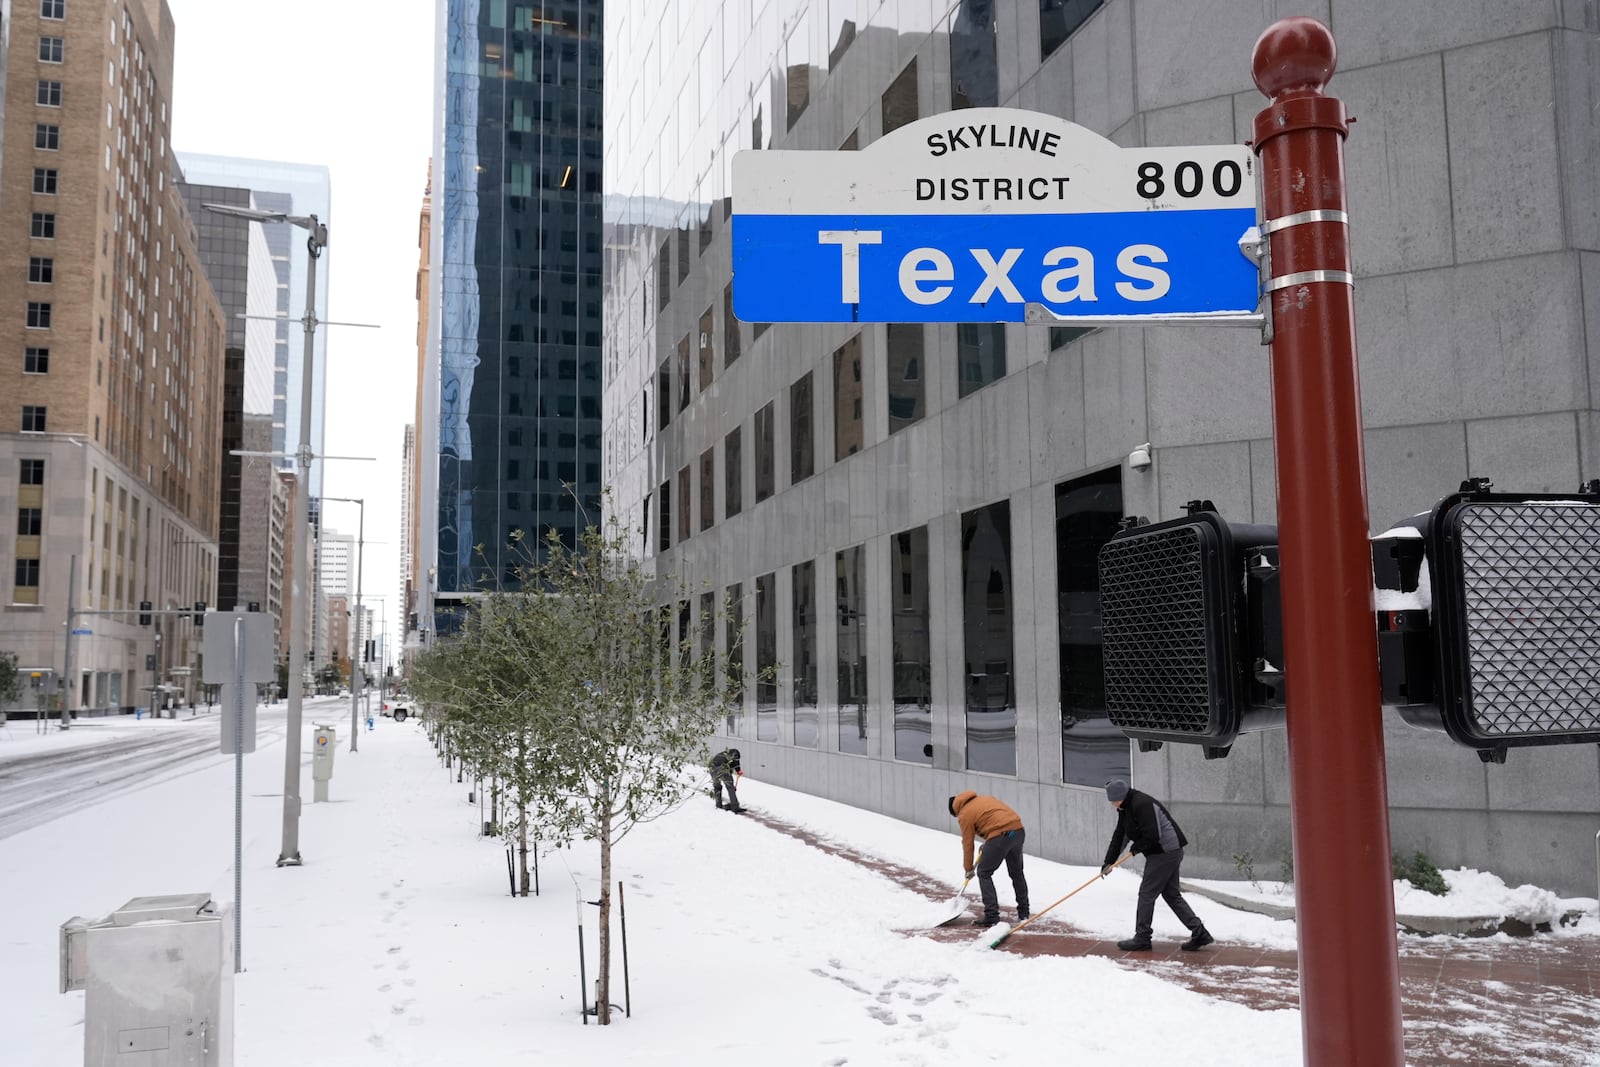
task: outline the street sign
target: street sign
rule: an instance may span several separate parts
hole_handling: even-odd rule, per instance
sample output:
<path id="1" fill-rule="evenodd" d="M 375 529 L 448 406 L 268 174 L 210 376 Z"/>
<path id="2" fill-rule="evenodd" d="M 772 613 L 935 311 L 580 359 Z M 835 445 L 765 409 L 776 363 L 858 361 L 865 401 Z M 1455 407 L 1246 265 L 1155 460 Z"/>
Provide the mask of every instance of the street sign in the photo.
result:
<path id="1" fill-rule="evenodd" d="M 92 629 L 80 628 L 71 629 L 71 634 L 74 636 L 89 636 L 93 634 Z"/>
<path id="2" fill-rule="evenodd" d="M 740 320 L 755 322 L 1024 322 L 1027 304 L 1041 304 L 1060 317 L 1097 319 L 1129 317 L 1131 325 L 1174 317 L 1253 314 L 1259 301 L 1258 268 L 1239 246 L 1258 219 L 1253 152 L 1243 145 L 1127 149 L 1059 117 L 1015 109 L 983 108 L 939 114 L 901 127 L 861 151 L 741 151 L 734 158 L 733 238 L 734 310 Z"/>

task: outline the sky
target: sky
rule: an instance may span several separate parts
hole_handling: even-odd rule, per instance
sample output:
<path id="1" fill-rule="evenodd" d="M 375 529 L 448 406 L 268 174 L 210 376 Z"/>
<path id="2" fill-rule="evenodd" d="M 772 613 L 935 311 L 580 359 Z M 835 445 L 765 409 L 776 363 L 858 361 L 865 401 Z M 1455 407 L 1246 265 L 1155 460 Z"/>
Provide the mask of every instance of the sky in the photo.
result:
<path id="1" fill-rule="evenodd" d="M 415 295 L 418 223 L 431 149 L 434 5 L 430 0 L 405 0 L 377 7 L 352 0 L 278 0 L 269 6 L 230 0 L 167 0 L 177 29 L 171 143 L 176 150 L 326 165 L 332 175 L 328 249 L 329 307 L 317 312 L 325 320 L 377 324 L 379 330 L 329 326 L 325 447 L 329 455 L 374 457 L 376 462 L 328 462 L 324 468 L 325 495 L 365 499 L 364 601 L 385 621 L 398 649 L 401 452 L 404 426 L 414 418 L 417 305 Z M 326 526 L 344 533 L 357 533 L 357 509 L 351 504 L 328 504 Z"/>
<path id="2" fill-rule="evenodd" d="M 301 821 L 302 868 L 278 868 L 283 706 L 262 710 L 260 747 L 244 759 L 243 972 L 234 980 L 237 1067 L 437 1067 L 462 1063 L 596 1063 L 661 1067 L 758 1062 L 764 1067 L 966 1067 L 976 1064 L 1116 1063 L 1119 1067 L 1276 1067 L 1301 1063 L 1301 1016 L 1296 1008 L 1258 1008 L 1193 990 L 1160 960 L 1035 956 L 989 950 L 988 935 L 967 927 L 939 940 L 918 932 L 947 914 L 945 906 L 873 871 L 754 820 L 718 812 L 704 795 L 625 836 L 616 847 L 613 876 L 625 885 L 629 981 L 624 995 L 618 945 L 613 1001 L 633 1008 L 604 1034 L 580 1022 L 577 930 L 582 922 L 590 981 L 597 953 L 598 870 L 595 846 L 541 847 L 541 896 L 509 897 L 503 843 L 476 835 L 485 814 L 437 758 L 419 723 L 378 718 L 355 755 L 345 751 L 344 704 L 310 701 L 305 731 L 320 717 L 339 725 L 328 803 L 306 800 Z M 139 777 L 127 793 L 0 838 L 0 1002 L 10 1064 L 64 1064 L 82 1059 L 85 993 L 57 993 L 58 927 L 74 915 L 97 920 L 136 896 L 206 892 L 219 903 L 233 900 L 232 760 L 212 752 L 195 762 Z M 960 837 L 768 784 L 752 764 L 738 791 L 750 811 L 958 886 Z M 1027 857 L 1035 908 L 1089 883 L 1046 917 L 1107 941 L 1128 935 L 1140 878 L 1127 868 L 1099 881 L 1093 869 Z M 1563 1025 L 1547 1011 L 1481 1012 L 1460 1062 L 1485 1062 L 1482 1049 L 1495 1048 L 1507 1062 L 1563 1065 L 1598 1062 L 1600 1032 Z M 83 720 L 67 734 L 30 734 L 31 722 L 0 728 L 0 773 L 8 761 L 132 736 L 182 735 L 215 745 L 217 715 L 188 720 Z M 1522 914 L 1543 892 L 1472 872 L 1445 872 L 1460 899 L 1423 897 L 1433 913 Z M 1292 948 L 1296 924 L 1195 899 L 1194 904 L 1222 945 Z M 1591 913 L 1580 926 L 1541 936 L 1548 951 L 1583 952 L 1598 937 L 1593 898 L 1560 902 Z M 1164 906 L 1157 909 L 1154 934 L 1167 948 L 1187 934 Z M 1600 1016 L 1600 1000 L 1564 993 L 1561 1008 L 1579 1021 Z M 1220 980 L 1264 983 L 1262 976 L 1223 965 Z M 1475 952 L 1494 952 L 1507 941 L 1502 934 L 1469 942 Z M 1140 1040 L 1141 1019 L 1156 1019 L 1165 1040 Z M 1012 887 L 997 878 L 1003 917 L 1012 919 Z M 148 818 L 155 811 L 185 811 L 185 818 Z"/>

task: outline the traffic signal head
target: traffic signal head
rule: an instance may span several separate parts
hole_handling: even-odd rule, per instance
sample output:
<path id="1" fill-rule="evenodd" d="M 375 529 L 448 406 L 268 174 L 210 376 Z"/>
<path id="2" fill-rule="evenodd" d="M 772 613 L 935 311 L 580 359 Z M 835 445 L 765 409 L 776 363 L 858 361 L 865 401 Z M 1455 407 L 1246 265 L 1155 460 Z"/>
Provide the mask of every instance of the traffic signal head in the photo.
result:
<path id="1" fill-rule="evenodd" d="M 1507 747 L 1572 743 L 1600 743 L 1600 484 L 1592 483 L 1576 494 L 1509 494 L 1492 492 L 1488 481 L 1473 481 L 1434 507 L 1424 531 L 1437 677 L 1434 708 L 1404 708 L 1408 722 L 1442 728 L 1454 741 L 1477 749 L 1485 761 L 1503 762 Z"/>
<path id="2" fill-rule="evenodd" d="M 152 602 L 148 601 L 141 601 L 139 604 L 139 612 L 138 621 L 140 626 L 149 626 L 152 622 Z"/>
<path id="3" fill-rule="evenodd" d="M 207 606 L 206 602 L 195 602 L 193 612 L 193 621 L 196 626 L 203 626 Z"/>
<path id="4" fill-rule="evenodd" d="M 1240 733 L 1282 724 L 1284 695 L 1276 577 L 1276 527 L 1226 523 L 1208 501 L 1192 501 L 1186 517 L 1157 524 L 1128 526 L 1109 540 L 1098 554 L 1106 702 L 1111 722 L 1146 747 L 1169 741 L 1203 745 L 1208 758 L 1223 756 Z"/>

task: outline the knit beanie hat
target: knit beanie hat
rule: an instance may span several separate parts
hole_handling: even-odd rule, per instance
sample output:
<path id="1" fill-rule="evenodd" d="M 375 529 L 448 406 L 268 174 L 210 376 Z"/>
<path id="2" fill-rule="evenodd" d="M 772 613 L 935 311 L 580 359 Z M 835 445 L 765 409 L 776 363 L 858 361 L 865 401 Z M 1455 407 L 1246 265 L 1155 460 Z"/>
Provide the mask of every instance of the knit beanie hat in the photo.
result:
<path id="1" fill-rule="evenodd" d="M 1108 800 L 1113 803 L 1124 800 L 1130 791 L 1129 783 L 1120 779 L 1116 779 L 1107 782 L 1105 788 Z"/>

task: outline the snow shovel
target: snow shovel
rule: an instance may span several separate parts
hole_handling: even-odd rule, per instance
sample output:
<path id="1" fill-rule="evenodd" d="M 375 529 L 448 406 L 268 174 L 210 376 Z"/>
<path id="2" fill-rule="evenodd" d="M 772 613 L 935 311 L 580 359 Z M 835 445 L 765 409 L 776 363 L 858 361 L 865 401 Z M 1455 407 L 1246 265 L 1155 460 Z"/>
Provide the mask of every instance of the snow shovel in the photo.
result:
<path id="1" fill-rule="evenodd" d="M 966 913 L 968 903 L 965 893 L 967 887 L 971 880 L 969 876 L 963 883 L 960 892 L 947 904 L 947 916 L 935 923 L 934 928 L 942 927 L 954 922 Z"/>
<path id="2" fill-rule="evenodd" d="M 986 932 L 984 940 L 980 942 L 992 949 L 996 948 L 1010 936 L 1043 916 L 1057 906 L 1105 876 L 1099 872 L 1081 885 L 1014 927 L 1004 923 L 998 924 Z M 1118 867 L 1134 854 L 1130 852 L 1124 854 L 1111 865 L 1113 869 Z"/>

